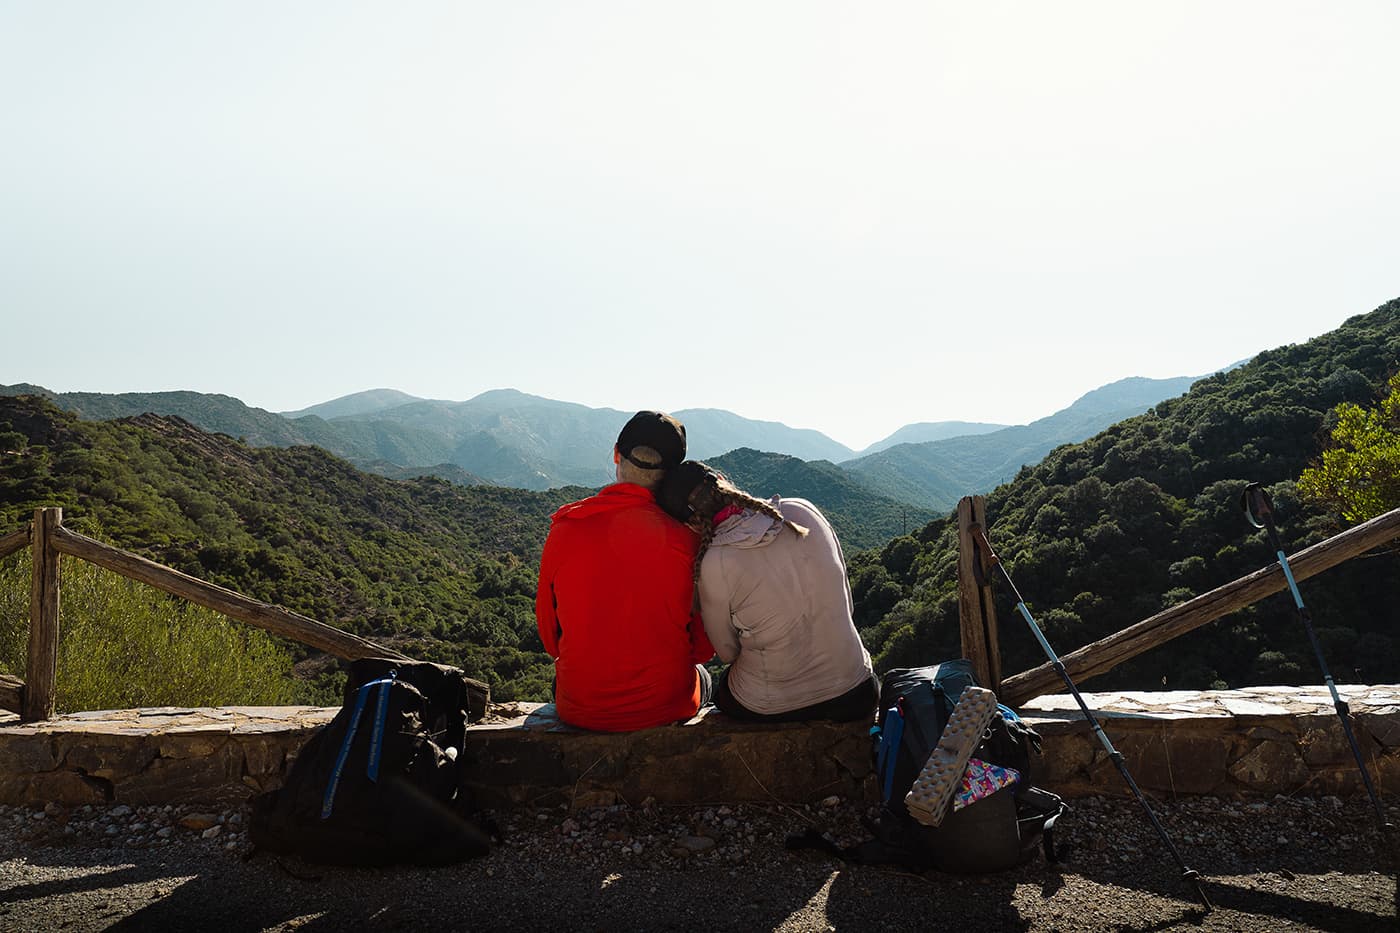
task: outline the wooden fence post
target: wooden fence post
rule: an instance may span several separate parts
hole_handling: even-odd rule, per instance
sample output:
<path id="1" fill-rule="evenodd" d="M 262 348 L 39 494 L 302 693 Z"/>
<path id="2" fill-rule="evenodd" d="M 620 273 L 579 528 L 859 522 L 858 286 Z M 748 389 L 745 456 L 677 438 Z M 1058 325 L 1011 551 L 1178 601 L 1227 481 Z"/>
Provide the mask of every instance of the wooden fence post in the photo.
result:
<path id="1" fill-rule="evenodd" d="M 32 566 L 31 607 L 27 663 L 21 719 L 26 722 L 41 721 L 52 717 L 55 705 L 59 631 L 59 552 L 54 548 L 53 533 L 62 524 L 62 508 L 52 507 L 35 510 L 31 536 Z"/>
<path id="2" fill-rule="evenodd" d="M 985 499 L 981 496 L 961 498 L 957 509 L 959 528 L 959 613 L 962 653 L 973 662 L 975 674 L 979 682 L 1000 695 L 1002 669 L 996 615 L 989 577 L 983 572 L 983 583 L 978 580 L 978 570 L 986 571 L 985 561 L 979 569 L 974 564 L 980 560 L 971 531 L 973 524 L 985 528 Z"/>

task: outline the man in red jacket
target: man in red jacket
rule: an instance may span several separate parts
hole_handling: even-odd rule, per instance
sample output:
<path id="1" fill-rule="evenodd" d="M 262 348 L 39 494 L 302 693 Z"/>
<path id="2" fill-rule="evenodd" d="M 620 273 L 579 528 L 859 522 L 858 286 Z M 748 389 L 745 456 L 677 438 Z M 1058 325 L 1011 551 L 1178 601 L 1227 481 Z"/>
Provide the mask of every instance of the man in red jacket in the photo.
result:
<path id="1" fill-rule="evenodd" d="M 710 677 L 701 665 L 714 654 L 698 615 L 693 613 L 693 564 L 699 536 L 658 508 L 653 495 L 666 473 L 686 457 L 685 427 L 664 412 L 638 412 L 622 429 L 613 452 L 617 482 L 586 499 L 561 507 L 554 515 L 542 556 L 536 602 L 537 625 L 545 649 L 555 660 L 555 704 L 560 719 L 575 726 L 602 731 L 630 731 L 688 719 L 709 701 Z"/>

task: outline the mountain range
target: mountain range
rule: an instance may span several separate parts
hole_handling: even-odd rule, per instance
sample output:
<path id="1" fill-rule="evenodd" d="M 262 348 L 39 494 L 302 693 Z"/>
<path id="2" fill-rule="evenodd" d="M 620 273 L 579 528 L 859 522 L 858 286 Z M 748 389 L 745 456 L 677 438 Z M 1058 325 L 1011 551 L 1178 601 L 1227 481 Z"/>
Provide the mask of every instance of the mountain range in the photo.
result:
<path id="1" fill-rule="evenodd" d="M 218 583 L 382 641 L 415 656 L 453 663 L 490 682 L 499 699 L 545 699 L 553 669 L 538 645 L 532 608 L 538 557 L 554 508 L 589 491 L 578 486 L 538 491 L 448 482 L 433 475 L 395 481 L 361 471 L 315 446 L 256 446 L 200 430 L 181 416 L 99 417 L 122 406 L 179 400 L 189 410 L 244 419 L 245 426 L 341 425 L 344 416 L 283 418 L 224 397 L 172 392 L 158 396 L 70 395 L 69 404 L 87 406 L 82 418 L 43 398 L 0 398 L 0 534 L 22 526 L 36 507 L 60 504 L 71 527 Z M 1344 401 L 1371 408 L 1400 361 L 1399 299 L 1307 343 L 1263 351 L 1248 363 L 1197 381 L 1189 390 L 1027 465 L 987 497 L 987 531 L 1056 648 L 1065 652 L 1276 560 L 1265 537 L 1238 509 L 1240 491 L 1251 481 L 1269 485 L 1289 553 L 1319 541 L 1336 531 L 1338 516 L 1299 498 L 1294 480 L 1323 450 L 1335 407 Z M 807 496 L 829 513 L 845 545 L 857 625 L 878 669 L 930 663 L 958 652 L 957 520 L 872 494 L 852 466 L 741 447 L 711 459 L 753 492 Z M 1094 682 L 1112 690 L 1316 683 L 1315 660 L 1291 601 L 1280 593 L 1119 667 Z M 1400 674 L 1400 617 L 1391 593 L 1400 570 L 1394 550 L 1380 549 L 1306 581 L 1307 598 L 1330 663 L 1350 683 L 1390 683 Z M 1010 430 L 1026 452 L 1056 432 L 1042 423 L 1059 417 L 1065 432 L 1117 411 L 1125 397 L 1138 406 L 1167 386 L 1132 382 L 1088 395 L 1056 417 L 963 439 L 978 443 Z M 1040 663 L 1038 644 L 1019 626 L 1009 590 L 995 589 L 1007 673 Z M 985 471 L 1006 467 L 976 447 L 965 459 L 984 457 Z M 49 395 L 35 386 L 11 387 L 0 395 Z M 911 444 L 895 445 L 856 460 L 885 457 Z M 391 410 L 423 403 L 385 396 Z"/>
<path id="2" fill-rule="evenodd" d="M 544 398 L 511 389 L 490 390 L 466 401 L 424 400 L 393 389 L 376 389 L 349 395 L 303 409 L 279 414 L 248 406 L 232 396 L 183 391 L 154 393 L 58 393 L 30 383 L 0 386 L 0 395 L 39 394 L 86 420 L 106 420 L 148 413 L 178 416 L 202 429 L 241 438 L 254 447 L 318 446 L 365 469 L 395 478 L 431 474 L 457 482 L 542 490 L 567 485 L 598 487 L 612 480 L 611 446 L 630 413 Z M 757 474 L 746 473 L 758 460 L 737 457 L 733 479 L 753 492 L 812 496 L 810 482 L 827 489 L 838 473 L 868 493 L 921 510 L 946 511 L 963 495 L 987 491 L 1061 444 L 1079 442 L 1107 426 L 1184 392 L 1196 378 L 1154 379 L 1130 377 L 1091 391 L 1063 410 L 1024 426 L 949 421 L 907 425 L 859 454 L 820 432 L 746 418 L 721 409 L 687 409 L 673 413 L 686 424 L 692 458 L 710 460 L 737 450 L 763 451 L 788 459 L 766 462 Z M 764 486 L 759 480 L 797 485 Z M 811 465 L 799 470 L 794 460 Z"/>

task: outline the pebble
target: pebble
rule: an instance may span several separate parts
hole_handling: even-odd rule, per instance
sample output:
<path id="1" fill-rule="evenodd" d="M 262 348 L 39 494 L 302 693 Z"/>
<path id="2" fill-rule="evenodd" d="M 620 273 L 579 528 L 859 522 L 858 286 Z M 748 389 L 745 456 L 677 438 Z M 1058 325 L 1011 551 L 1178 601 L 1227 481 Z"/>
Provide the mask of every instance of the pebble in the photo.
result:
<path id="1" fill-rule="evenodd" d="M 207 828 L 201 833 L 201 837 L 205 839 L 211 839 L 217 837 L 221 832 L 222 826 L 218 825 L 214 825 Z"/>

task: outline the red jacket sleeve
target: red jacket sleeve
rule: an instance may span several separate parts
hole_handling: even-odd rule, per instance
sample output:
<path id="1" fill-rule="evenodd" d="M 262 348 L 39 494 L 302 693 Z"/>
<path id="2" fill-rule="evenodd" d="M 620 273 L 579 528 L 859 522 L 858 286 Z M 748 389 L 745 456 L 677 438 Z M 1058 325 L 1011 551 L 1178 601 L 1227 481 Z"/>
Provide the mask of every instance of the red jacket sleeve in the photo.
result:
<path id="1" fill-rule="evenodd" d="M 557 563 L 557 547 L 552 548 L 551 544 L 556 542 L 555 536 L 551 533 L 546 540 L 541 559 L 540 571 L 535 602 L 535 609 L 538 633 L 545 650 L 551 657 L 557 659 L 559 655 L 558 645 L 560 632 L 554 596 L 553 581 Z"/>

